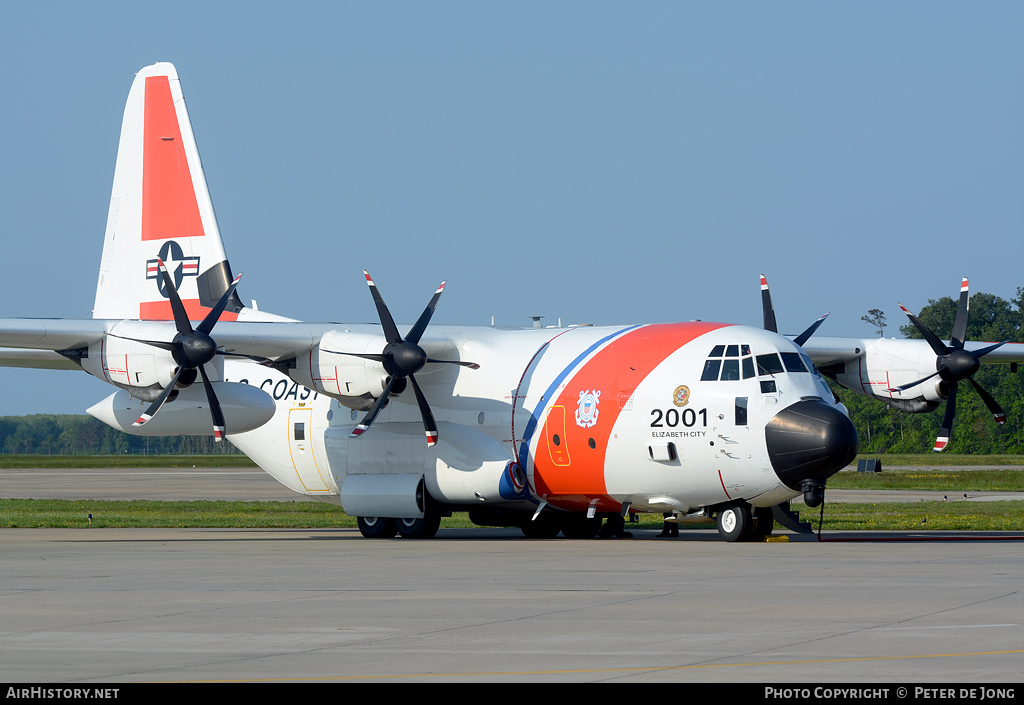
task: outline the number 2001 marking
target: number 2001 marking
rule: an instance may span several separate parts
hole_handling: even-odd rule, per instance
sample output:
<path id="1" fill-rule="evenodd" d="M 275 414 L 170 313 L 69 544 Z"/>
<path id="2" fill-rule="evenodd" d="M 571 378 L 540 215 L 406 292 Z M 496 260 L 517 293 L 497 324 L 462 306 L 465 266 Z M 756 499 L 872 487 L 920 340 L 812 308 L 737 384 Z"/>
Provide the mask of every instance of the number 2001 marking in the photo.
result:
<path id="1" fill-rule="evenodd" d="M 693 408 L 687 408 L 681 413 L 675 409 L 669 409 L 664 412 L 658 408 L 651 411 L 651 415 L 656 415 L 656 418 L 651 422 L 651 427 L 660 428 L 666 425 L 669 427 L 676 427 L 681 421 L 684 427 L 692 427 L 696 424 L 698 415 L 701 416 L 703 426 L 707 427 L 707 412 L 706 408 L 700 410 L 695 412 Z M 661 423 L 664 419 L 664 425 Z"/>

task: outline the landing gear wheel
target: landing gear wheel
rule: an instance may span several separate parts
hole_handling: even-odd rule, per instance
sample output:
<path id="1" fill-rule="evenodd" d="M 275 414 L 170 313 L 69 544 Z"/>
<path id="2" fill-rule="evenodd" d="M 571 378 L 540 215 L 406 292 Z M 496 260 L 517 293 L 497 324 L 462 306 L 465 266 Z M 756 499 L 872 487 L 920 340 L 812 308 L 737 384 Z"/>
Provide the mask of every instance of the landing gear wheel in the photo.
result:
<path id="1" fill-rule="evenodd" d="M 396 522 L 398 532 L 403 538 L 418 539 L 428 539 L 433 538 L 438 530 L 441 518 L 439 514 L 428 513 L 424 518 L 414 519 L 398 519 Z"/>
<path id="2" fill-rule="evenodd" d="M 755 507 L 753 511 L 753 526 L 748 540 L 754 542 L 760 542 L 772 534 L 774 526 L 774 517 L 771 507 Z"/>
<path id="3" fill-rule="evenodd" d="M 589 519 L 582 515 L 566 517 L 561 524 L 561 532 L 567 539 L 590 539 L 597 535 L 601 527 L 601 518 Z"/>
<path id="4" fill-rule="evenodd" d="M 613 516 L 607 519 L 604 525 L 600 528 L 599 535 L 602 538 L 610 538 L 614 537 L 625 538 L 632 538 L 632 533 L 625 531 L 625 522 L 623 517 Z"/>
<path id="5" fill-rule="evenodd" d="M 361 535 L 367 538 L 393 538 L 396 534 L 398 530 L 394 519 L 383 518 L 379 517 L 357 517 L 357 522 Z"/>
<path id="6" fill-rule="evenodd" d="M 753 521 L 749 505 L 745 503 L 735 503 L 721 507 L 718 513 L 717 522 L 718 532 L 728 542 L 744 541 L 749 535 L 753 526 Z"/>
<path id="7" fill-rule="evenodd" d="M 535 519 L 528 520 L 520 527 L 523 533 L 527 538 L 542 539 L 552 539 L 557 536 L 561 528 L 561 526 L 550 513 L 543 513 Z"/>

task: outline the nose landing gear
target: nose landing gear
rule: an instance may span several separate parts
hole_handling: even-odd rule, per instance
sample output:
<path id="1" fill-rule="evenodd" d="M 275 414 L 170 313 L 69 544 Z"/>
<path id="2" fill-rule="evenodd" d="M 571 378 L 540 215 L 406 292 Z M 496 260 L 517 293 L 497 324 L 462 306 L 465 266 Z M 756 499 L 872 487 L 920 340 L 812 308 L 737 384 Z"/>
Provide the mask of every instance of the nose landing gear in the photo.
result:
<path id="1" fill-rule="evenodd" d="M 717 516 L 717 529 L 724 540 L 731 542 L 757 542 L 762 541 L 773 532 L 774 524 L 774 518 L 770 507 L 753 507 L 745 502 L 736 502 L 722 506 L 719 510 Z"/>

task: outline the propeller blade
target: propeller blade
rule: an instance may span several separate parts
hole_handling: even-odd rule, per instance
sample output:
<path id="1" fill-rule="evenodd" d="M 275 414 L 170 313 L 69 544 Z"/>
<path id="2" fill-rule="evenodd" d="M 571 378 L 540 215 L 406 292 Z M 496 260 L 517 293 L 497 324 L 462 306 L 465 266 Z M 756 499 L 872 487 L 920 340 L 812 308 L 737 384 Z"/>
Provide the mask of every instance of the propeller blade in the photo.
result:
<path id="1" fill-rule="evenodd" d="M 392 317 L 376 285 L 367 271 L 363 270 L 368 285 L 376 307 L 387 342 L 395 346 L 402 341 L 402 338 Z"/>
<path id="2" fill-rule="evenodd" d="M 938 337 L 902 304 L 898 304 L 902 310 L 908 317 L 932 348 L 936 355 L 941 356 L 947 356 L 951 351 Z"/>
<path id="3" fill-rule="evenodd" d="M 763 319 L 763 329 L 777 334 L 778 330 L 774 310 L 768 285 L 765 277 L 762 273 L 760 276 L 762 297 Z"/>
<path id="4" fill-rule="evenodd" d="M 382 354 L 360 353 L 343 352 L 330 350 L 322 347 L 320 351 L 335 354 L 353 356 L 383 363 L 390 356 Z"/>
<path id="5" fill-rule="evenodd" d="M 424 425 L 428 448 L 434 446 L 438 440 L 438 432 L 436 424 L 430 408 L 413 374 L 407 378 L 411 381 Z"/>
<path id="6" fill-rule="evenodd" d="M 954 322 L 953 329 L 951 336 L 951 346 L 953 350 L 963 349 L 966 336 L 966 331 L 968 322 L 969 304 L 969 287 L 968 280 L 965 276 L 962 280 L 961 290 L 956 317 Z"/>
<path id="7" fill-rule="evenodd" d="M 228 352 L 221 350 L 217 350 L 216 353 L 218 355 L 243 358 L 251 360 L 265 366 L 267 366 L 275 364 L 275 360 L 265 357 L 232 352 Z"/>
<path id="8" fill-rule="evenodd" d="M 1012 341 L 1001 341 L 1003 342 L 996 343 L 987 347 L 974 352 L 975 357 L 979 358 L 983 357 L 998 348 L 1007 343 Z"/>
<path id="9" fill-rule="evenodd" d="M 430 320 L 445 286 L 446 282 L 442 282 L 425 309 L 413 327 L 405 338 L 406 342 L 418 343 Z"/>
<path id="10" fill-rule="evenodd" d="M 210 407 L 213 423 L 215 443 L 223 440 L 225 432 L 225 422 L 221 407 L 208 376 L 203 366 L 199 366 L 199 371 L 202 377 L 204 387 Z"/>
<path id="11" fill-rule="evenodd" d="M 452 360 L 440 360 L 428 358 L 426 361 L 427 363 L 450 364 L 454 364 L 466 367 L 475 370 L 480 369 L 480 365 L 476 363 L 464 361 Z"/>
<path id="12" fill-rule="evenodd" d="M 137 339 L 129 339 L 133 341 L 170 351 L 176 350 L 178 346 L 174 343 L 159 341 L 153 341 Z M 110 336 L 114 338 L 118 336 Z"/>
<path id="13" fill-rule="evenodd" d="M 911 383 L 897 387 L 893 388 L 889 388 L 885 391 L 892 392 L 901 392 L 913 387 L 926 381 L 939 374 L 938 371 Z"/>
<path id="14" fill-rule="evenodd" d="M 354 428 L 349 437 L 356 438 L 360 436 L 369 428 L 387 400 L 395 383 L 399 378 L 393 375 L 388 382 L 380 397 L 376 401 L 360 424 Z"/>
<path id="15" fill-rule="evenodd" d="M 177 371 L 171 381 L 161 394 L 133 424 L 133 426 L 138 427 L 142 426 L 154 417 L 164 404 L 176 385 L 185 368 L 183 366 L 179 366 Z"/>
<path id="16" fill-rule="evenodd" d="M 998 425 L 1004 425 L 1006 420 L 1006 414 L 998 404 L 973 378 L 969 377 L 968 380 L 971 383 L 990 411 Z"/>
<path id="17" fill-rule="evenodd" d="M 215 306 L 210 311 L 196 329 L 205 334 L 209 335 L 225 308 L 231 296 L 234 292 L 243 274 L 239 274 L 232 282 Z"/>
<path id="18" fill-rule="evenodd" d="M 797 346 L 802 346 L 807 341 L 831 313 L 826 313 L 814 322 L 814 323 L 798 336 L 794 340 Z"/>
<path id="19" fill-rule="evenodd" d="M 942 452 L 946 447 L 950 439 L 955 418 L 957 387 L 957 383 L 952 383 L 950 387 L 940 433 L 933 448 L 933 452 Z"/>
<path id="20" fill-rule="evenodd" d="M 163 277 L 166 291 L 169 299 L 174 317 L 176 328 L 181 335 L 186 335 L 191 334 L 193 330 L 187 313 L 176 290 L 173 280 L 161 258 L 158 258 L 159 269 Z"/>

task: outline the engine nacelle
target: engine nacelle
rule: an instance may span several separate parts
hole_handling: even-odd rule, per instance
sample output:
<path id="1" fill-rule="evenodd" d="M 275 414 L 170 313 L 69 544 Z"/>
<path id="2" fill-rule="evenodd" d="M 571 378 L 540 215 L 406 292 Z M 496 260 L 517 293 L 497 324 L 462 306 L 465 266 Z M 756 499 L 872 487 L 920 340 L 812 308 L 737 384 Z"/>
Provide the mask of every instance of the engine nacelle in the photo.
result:
<path id="1" fill-rule="evenodd" d="M 82 367 L 90 374 L 104 381 L 126 390 L 139 399 L 152 402 L 172 380 L 178 366 L 170 351 L 140 342 L 139 340 L 171 341 L 176 333 L 173 323 L 122 321 L 101 342 L 90 345 L 87 355 L 81 358 Z M 188 385 L 179 383 L 179 388 Z"/>
<path id="2" fill-rule="evenodd" d="M 369 410 L 374 400 L 383 393 L 388 375 L 381 363 L 338 352 L 380 354 L 386 345 L 386 340 L 381 336 L 331 331 L 322 337 L 318 346 L 296 358 L 295 368 L 288 370 L 289 377 L 294 381 L 327 396 L 337 399 L 341 404 L 356 410 Z"/>
<path id="3" fill-rule="evenodd" d="M 920 379 L 936 371 L 936 356 L 932 350 L 918 341 L 878 339 L 866 342 L 863 355 L 830 372 L 840 385 L 866 395 L 881 399 L 895 408 L 914 413 L 931 411 L 940 403 L 946 400 L 948 389 L 938 376 L 900 392 L 887 391 Z"/>
<path id="4" fill-rule="evenodd" d="M 144 436 L 197 435 L 213 435 L 213 424 L 208 401 L 202 384 L 181 390 L 173 400 L 166 402 L 159 412 L 141 427 L 132 426 L 149 405 L 127 391 L 118 391 L 88 409 L 87 413 L 116 429 L 130 434 Z M 247 384 L 230 382 L 211 382 L 224 415 L 226 434 L 241 433 L 259 428 L 273 417 L 276 407 L 273 397 L 258 388 Z"/>

